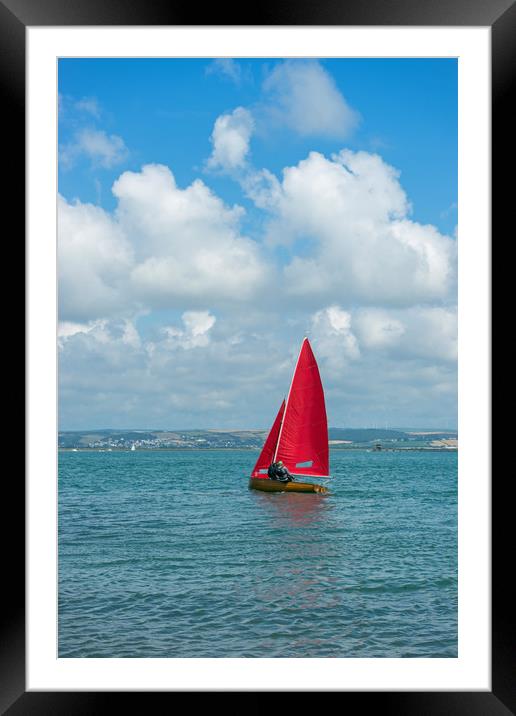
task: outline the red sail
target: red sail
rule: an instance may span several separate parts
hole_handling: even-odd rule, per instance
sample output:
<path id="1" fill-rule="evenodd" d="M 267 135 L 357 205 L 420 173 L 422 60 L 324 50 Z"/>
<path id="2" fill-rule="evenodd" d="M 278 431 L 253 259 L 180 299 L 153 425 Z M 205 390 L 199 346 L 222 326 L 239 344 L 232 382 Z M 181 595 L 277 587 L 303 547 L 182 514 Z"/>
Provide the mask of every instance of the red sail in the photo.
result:
<path id="1" fill-rule="evenodd" d="M 289 471 L 294 474 L 320 476 L 329 476 L 329 453 L 327 419 L 322 385 L 317 364 L 308 340 L 306 337 L 303 342 L 287 399 L 285 410 L 274 457 L 275 461 L 282 460 Z"/>
<path id="2" fill-rule="evenodd" d="M 283 400 L 275 420 L 263 447 L 257 462 L 254 468 L 251 476 L 254 478 L 268 478 L 267 470 L 273 460 L 274 452 L 277 444 L 281 423 L 285 408 L 285 400 Z"/>

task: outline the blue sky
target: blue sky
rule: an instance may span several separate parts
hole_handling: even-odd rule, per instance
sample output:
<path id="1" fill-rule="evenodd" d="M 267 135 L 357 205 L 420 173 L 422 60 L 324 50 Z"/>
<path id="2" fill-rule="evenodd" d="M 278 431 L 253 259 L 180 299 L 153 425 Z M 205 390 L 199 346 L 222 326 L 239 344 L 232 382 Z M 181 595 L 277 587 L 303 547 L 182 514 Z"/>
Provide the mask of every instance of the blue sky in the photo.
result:
<path id="1" fill-rule="evenodd" d="M 325 384 L 330 425 L 359 426 L 376 424 L 455 427 L 456 417 L 457 63 L 451 59 L 211 60 L 207 59 L 63 59 L 59 63 L 60 428 L 65 429 L 100 427 L 267 427 L 288 385 L 294 359 L 305 332 L 311 338 Z"/>

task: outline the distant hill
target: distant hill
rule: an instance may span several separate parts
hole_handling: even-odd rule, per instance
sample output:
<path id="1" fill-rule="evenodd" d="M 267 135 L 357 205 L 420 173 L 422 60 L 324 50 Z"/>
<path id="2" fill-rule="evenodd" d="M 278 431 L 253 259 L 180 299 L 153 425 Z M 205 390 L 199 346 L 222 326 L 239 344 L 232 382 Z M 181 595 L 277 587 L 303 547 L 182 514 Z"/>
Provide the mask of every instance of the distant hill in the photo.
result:
<path id="1" fill-rule="evenodd" d="M 427 431 L 425 432 L 375 428 L 329 428 L 329 440 L 343 440 L 350 441 L 354 443 L 366 443 L 374 441 L 420 441 L 442 440 L 452 438 L 457 438 L 457 431 Z"/>
<path id="2" fill-rule="evenodd" d="M 143 449 L 183 448 L 257 448 L 262 446 L 267 431 L 227 431 L 205 430 L 180 430 L 174 431 L 154 430 L 114 430 L 104 429 L 87 431 L 60 431 L 58 435 L 58 447 L 65 449 L 127 449 L 133 447 Z"/>
<path id="3" fill-rule="evenodd" d="M 387 439 L 401 440 L 411 438 L 408 433 L 396 430 L 369 428 L 329 428 L 329 440 L 345 440 L 353 442 L 368 442 L 376 440 Z"/>
<path id="4" fill-rule="evenodd" d="M 157 430 L 125 430 L 103 429 L 86 431 L 60 431 L 58 435 L 58 446 L 64 449 L 128 449 L 133 446 L 142 449 L 176 448 L 181 449 L 196 448 L 245 448 L 256 449 L 262 446 L 269 430 L 177 430 L 173 431 Z M 377 441 L 413 443 L 423 443 L 457 437 L 457 431 L 443 432 L 431 432 L 425 433 L 375 428 L 329 428 L 329 440 L 358 445 L 368 444 Z"/>

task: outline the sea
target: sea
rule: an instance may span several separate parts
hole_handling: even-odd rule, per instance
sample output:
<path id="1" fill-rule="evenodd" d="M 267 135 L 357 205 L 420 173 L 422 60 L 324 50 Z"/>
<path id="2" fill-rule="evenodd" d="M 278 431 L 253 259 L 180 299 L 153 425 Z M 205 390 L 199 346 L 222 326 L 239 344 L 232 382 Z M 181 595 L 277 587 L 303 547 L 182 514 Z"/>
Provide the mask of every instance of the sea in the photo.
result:
<path id="1" fill-rule="evenodd" d="M 59 452 L 58 512 L 58 656 L 72 658 L 202 658 L 383 658 L 457 658 L 457 451 L 377 451 L 343 449 L 330 451 L 331 479 L 324 481 L 330 494 L 264 493 L 248 489 L 248 477 L 259 453 L 249 450 L 91 451 Z"/>

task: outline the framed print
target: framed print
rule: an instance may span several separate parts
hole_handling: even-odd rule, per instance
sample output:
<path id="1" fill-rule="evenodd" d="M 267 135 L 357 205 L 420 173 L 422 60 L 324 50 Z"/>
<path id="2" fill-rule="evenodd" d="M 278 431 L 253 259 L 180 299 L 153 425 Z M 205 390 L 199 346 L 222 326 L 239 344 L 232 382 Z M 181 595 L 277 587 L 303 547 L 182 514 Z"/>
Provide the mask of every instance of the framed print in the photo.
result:
<path id="1" fill-rule="evenodd" d="M 27 222 L 27 473 L 25 493 L 20 481 L 10 485 L 15 526 L 9 530 L 11 601 L 2 629 L 2 707 L 8 714 L 109 711 L 125 691 L 135 698 L 169 698 L 169 692 L 337 691 L 397 713 L 510 713 L 515 707 L 509 600 L 503 584 L 508 540 L 506 487 L 491 480 L 490 305 L 491 226 L 500 226 L 510 190 L 501 180 L 502 137 L 507 133 L 516 13 L 510 3 L 433 6 L 424 2 L 285 8 L 226 24 L 207 11 L 203 24 L 192 24 L 188 11 L 140 3 L 66 6 L 5 0 L 0 5 L 3 56 L 2 83 L 9 108 L 11 167 L 21 167 L 20 148 L 26 146 L 26 168 L 10 185 L 9 202 Z"/>

